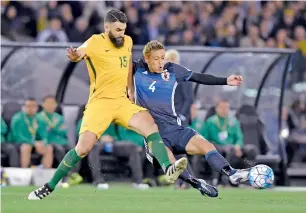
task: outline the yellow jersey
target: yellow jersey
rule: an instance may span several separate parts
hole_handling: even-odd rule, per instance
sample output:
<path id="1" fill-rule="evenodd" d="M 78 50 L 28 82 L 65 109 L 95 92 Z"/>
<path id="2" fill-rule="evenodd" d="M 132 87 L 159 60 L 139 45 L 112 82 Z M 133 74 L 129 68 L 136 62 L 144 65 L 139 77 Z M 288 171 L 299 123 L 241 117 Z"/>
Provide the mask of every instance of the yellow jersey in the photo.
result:
<path id="1" fill-rule="evenodd" d="M 101 34 L 93 35 L 84 43 L 78 48 L 84 50 L 86 54 L 85 59 L 87 65 L 90 81 L 90 91 L 88 103 L 89 102 L 94 99 L 106 98 L 111 99 L 116 99 L 122 97 L 126 97 L 126 90 L 129 66 L 130 60 L 132 53 L 132 48 L 133 44 L 132 40 L 129 36 L 125 35 L 124 41 L 124 45 L 120 48 L 116 48 L 109 39 L 104 33 Z"/>

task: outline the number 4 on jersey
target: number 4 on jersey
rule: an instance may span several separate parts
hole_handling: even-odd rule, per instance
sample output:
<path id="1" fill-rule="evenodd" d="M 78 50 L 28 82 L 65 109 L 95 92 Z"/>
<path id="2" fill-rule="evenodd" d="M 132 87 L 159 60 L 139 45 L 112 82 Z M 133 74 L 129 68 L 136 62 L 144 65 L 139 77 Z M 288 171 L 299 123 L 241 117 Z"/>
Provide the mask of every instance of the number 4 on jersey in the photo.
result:
<path id="1" fill-rule="evenodd" d="M 151 85 L 150 84 L 149 88 L 153 93 L 155 90 L 155 86 L 154 86 L 156 82 L 157 81 L 153 81 Z"/>

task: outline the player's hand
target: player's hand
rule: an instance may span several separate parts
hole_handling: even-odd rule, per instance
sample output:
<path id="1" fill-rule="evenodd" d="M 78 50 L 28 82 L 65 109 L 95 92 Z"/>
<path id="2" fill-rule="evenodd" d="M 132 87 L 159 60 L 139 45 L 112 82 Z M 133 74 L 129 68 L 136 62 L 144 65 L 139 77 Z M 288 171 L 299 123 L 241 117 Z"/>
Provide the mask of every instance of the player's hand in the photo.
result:
<path id="1" fill-rule="evenodd" d="M 128 91 L 128 97 L 129 99 L 132 103 L 136 103 L 135 102 L 134 92 L 130 91 Z"/>
<path id="2" fill-rule="evenodd" d="M 227 85 L 234 86 L 240 86 L 243 80 L 243 77 L 239 75 L 232 75 L 228 77 L 227 80 Z"/>
<path id="3" fill-rule="evenodd" d="M 76 48 L 70 47 L 68 48 L 67 49 L 67 54 L 66 54 L 70 60 L 74 62 L 79 60 L 81 56 L 78 52 Z"/>

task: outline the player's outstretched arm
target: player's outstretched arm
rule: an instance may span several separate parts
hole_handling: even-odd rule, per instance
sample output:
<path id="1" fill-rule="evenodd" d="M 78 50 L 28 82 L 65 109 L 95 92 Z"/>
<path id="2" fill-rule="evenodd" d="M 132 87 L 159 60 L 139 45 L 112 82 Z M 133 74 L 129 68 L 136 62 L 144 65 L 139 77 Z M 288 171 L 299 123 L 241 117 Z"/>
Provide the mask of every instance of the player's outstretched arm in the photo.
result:
<path id="1" fill-rule="evenodd" d="M 67 48 L 67 54 L 66 54 L 71 61 L 73 62 L 77 62 L 81 60 L 85 57 L 86 54 L 84 50 L 80 49 L 72 48 L 74 47 L 71 47 Z"/>
<path id="2" fill-rule="evenodd" d="M 189 81 L 190 81 L 206 85 L 225 85 L 236 86 L 240 86 L 243 80 L 242 76 L 236 75 L 232 75 L 227 78 L 218 77 L 211 75 L 207 74 L 193 73 L 190 78 Z"/>

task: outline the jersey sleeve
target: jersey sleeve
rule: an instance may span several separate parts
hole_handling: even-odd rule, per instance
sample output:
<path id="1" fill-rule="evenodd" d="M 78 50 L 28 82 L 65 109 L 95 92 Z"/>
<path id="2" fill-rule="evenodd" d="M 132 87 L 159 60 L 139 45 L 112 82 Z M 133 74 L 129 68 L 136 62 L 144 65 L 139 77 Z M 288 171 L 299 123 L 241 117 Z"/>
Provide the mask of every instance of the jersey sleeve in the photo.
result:
<path id="1" fill-rule="evenodd" d="M 94 45 L 95 41 L 95 35 L 92 36 L 80 46 L 76 49 L 84 51 L 88 57 L 92 57 L 93 55 L 93 51 L 95 44 Z"/>
<path id="2" fill-rule="evenodd" d="M 175 74 L 177 82 L 186 81 L 188 81 L 192 75 L 193 72 L 187 68 L 177 64 L 173 63 L 172 62 L 172 67 L 173 71 Z"/>

